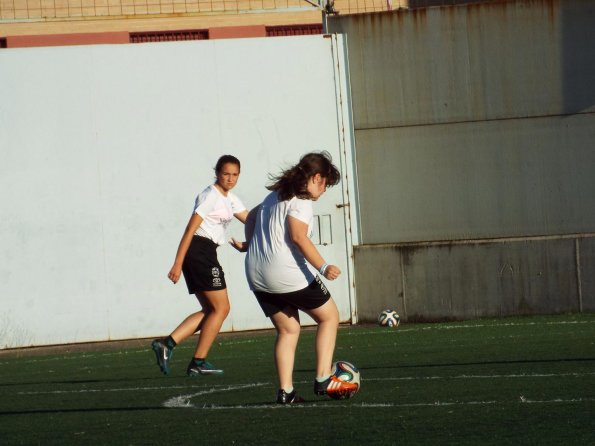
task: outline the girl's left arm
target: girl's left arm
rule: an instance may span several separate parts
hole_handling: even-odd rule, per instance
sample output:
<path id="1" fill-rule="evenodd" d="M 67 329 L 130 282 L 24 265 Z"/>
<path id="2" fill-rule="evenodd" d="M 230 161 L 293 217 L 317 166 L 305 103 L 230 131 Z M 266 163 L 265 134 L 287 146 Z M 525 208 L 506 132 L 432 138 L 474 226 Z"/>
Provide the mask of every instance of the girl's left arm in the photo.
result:
<path id="1" fill-rule="evenodd" d="M 237 219 L 243 223 L 245 223 L 248 216 L 248 210 L 246 209 L 242 211 L 235 214 L 234 215 Z"/>
<path id="2" fill-rule="evenodd" d="M 252 237 L 255 225 L 256 219 L 256 214 L 261 205 L 259 205 L 251 210 L 250 212 L 244 211 L 238 214 L 235 214 L 237 218 L 245 224 L 245 235 L 246 241 L 242 242 L 232 238 L 230 244 L 237 250 L 241 252 L 246 252 L 249 244 Z M 241 213 L 241 217 L 239 216 Z"/>
<path id="3" fill-rule="evenodd" d="M 229 240 L 230 245 L 240 252 L 247 252 L 248 242 L 242 242 L 237 240 L 233 238 L 231 238 L 230 242 Z M 235 214 L 233 215 L 240 221 L 245 224 L 248 216 L 248 212 L 249 211 L 245 210 Z"/>

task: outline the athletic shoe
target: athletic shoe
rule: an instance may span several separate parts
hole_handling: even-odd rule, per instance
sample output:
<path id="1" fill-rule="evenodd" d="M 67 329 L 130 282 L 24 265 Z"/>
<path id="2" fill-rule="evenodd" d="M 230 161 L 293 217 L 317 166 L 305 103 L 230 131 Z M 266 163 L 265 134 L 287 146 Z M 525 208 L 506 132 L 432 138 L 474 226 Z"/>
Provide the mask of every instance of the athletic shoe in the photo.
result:
<path id="1" fill-rule="evenodd" d="M 321 396 L 326 394 L 335 399 L 341 399 L 350 394 L 358 390 L 358 385 L 345 381 L 339 379 L 335 376 L 331 375 L 328 379 L 322 382 L 314 381 L 314 394 Z"/>
<path id="2" fill-rule="evenodd" d="M 193 359 L 189 364 L 187 370 L 187 376 L 210 375 L 219 375 L 223 374 L 223 370 L 217 368 L 207 361 L 206 360 L 198 362 Z"/>
<path id="3" fill-rule="evenodd" d="M 302 397 L 298 395 L 295 389 L 291 393 L 286 393 L 283 389 L 279 389 L 277 395 L 277 404 L 291 404 L 302 403 L 306 401 Z"/>
<path id="4" fill-rule="evenodd" d="M 169 362 L 173 355 L 173 349 L 168 348 L 162 339 L 157 339 L 151 342 L 152 348 L 156 355 L 157 363 L 161 370 L 165 375 L 169 375 L 170 371 L 169 366 Z"/>

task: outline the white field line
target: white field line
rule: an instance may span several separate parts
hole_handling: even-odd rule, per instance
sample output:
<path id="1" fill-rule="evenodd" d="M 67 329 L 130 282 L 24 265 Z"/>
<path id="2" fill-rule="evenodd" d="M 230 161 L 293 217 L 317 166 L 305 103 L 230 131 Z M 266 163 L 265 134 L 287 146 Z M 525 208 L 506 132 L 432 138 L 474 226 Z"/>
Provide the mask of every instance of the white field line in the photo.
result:
<path id="1" fill-rule="evenodd" d="M 372 378 L 366 378 L 365 381 L 412 381 L 435 380 L 470 379 L 518 379 L 527 378 L 531 379 L 538 378 L 563 378 L 565 377 L 578 378 L 586 377 L 595 375 L 595 372 L 578 373 L 545 374 L 539 374 L 535 373 L 531 374 L 466 375 L 444 376 L 415 376 Z M 16 395 L 37 395 L 60 394 L 74 394 L 112 392 L 127 392 L 185 389 L 194 388 L 204 388 L 204 385 L 151 386 L 143 387 L 92 389 L 57 390 L 47 391 L 22 391 L 16 392 Z M 214 385 L 203 391 L 196 393 L 195 396 L 237 389 L 242 389 L 252 387 L 272 386 L 272 383 L 264 382 L 265 383 L 228 385 Z M 311 381 L 299 381 L 295 384 L 310 384 Z"/>
<path id="2" fill-rule="evenodd" d="M 404 380 L 402 381 L 415 380 L 440 380 L 463 379 L 505 379 L 526 378 L 575 377 L 582 377 L 595 375 L 595 372 L 578 373 L 574 372 L 575 373 L 541 374 L 533 373 L 523 374 L 475 375 L 438 376 L 418 376 L 396 377 L 374 378 L 366 378 L 365 381 L 397 381 Z"/>
<path id="3" fill-rule="evenodd" d="M 595 398 L 584 398 L 564 399 L 542 400 L 532 400 L 528 399 L 523 396 L 520 396 L 520 402 L 526 404 L 544 404 L 567 403 L 572 403 L 591 402 L 595 401 Z"/>
<path id="4" fill-rule="evenodd" d="M 283 409 L 292 408 L 290 409 L 345 408 L 342 404 L 325 403 L 321 404 L 302 404 L 286 406 L 275 404 L 240 405 L 194 404 L 190 401 L 197 397 L 216 393 L 241 390 L 273 385 L 270 383 L 256 383 L 252 384 L 222 386 L 218 388 L 212 388 L 190 394 L 176 396 L 168 399 L 162 405 L 167 408 L 186 408 L 204 410 L 235 410 L 239 409 L 244 410 Z M 362 403 L 350 404 L 350 407 L 369 408 L 403 408 L 426 407 L 473 406 L 481 406 L 511 403 L 513 401 L 502 401 L 491 400 L 487 401 L 438 401 L 418 403 Z M 533 400 L 520 396 L 518 401 L 522 404 L 552 404 L 594 402 L 595 398 L 583 398 L 563 399 L 559 398 L 548 400 Z M 158 387 L 147 387 L 143 388 L 82 390 L 79 392 L 94 392 L 148 390 L 163 389 Z M 56 392 L 18 392 L 20 394 L 67 393 L 69 392 L 54 391 Z M 77 391 L 70 391 L 71 394 Z"/>
<path id="5" fill-rule="evenodd" d="M 266 386 L 271 384 L 269 383 L 254 383 L 256 384 L 237 385 L 233 386 L 233 385 L 222 388 L 217 388 L 209 389 L 199 392 L 192 394 L 176 396 L 165 401 L 163 404 L 164 407 L 173 408 L 187 408 L 196 407 L 189 402 L 192 398 L 203 395 L 211 394 L 219 392 L 242 390 L 242 389 Z"/>
<path id="6" fill-rule="evenodd" d="M 511 403 L 511 401 L 435 401 L 427 403 L 406 403 L 402 404 L 390 403 L 363 403 L 349 404 L 349 407 L 356 407 L 364 409 L 385 408 L 437 407 L 468 406 L 486 406 Z M 239 409 L 248 410 L 277 409 L 317 409 L 321 408 L 328 409 L 338 409 L 345 410 L 344 404 L 335 404 L 329 401 L 329 404 L 312 404 L 308 403 L 302 404 L 290 404 L 285 406 L 280 404 L 265 404 L 252 406 L 248 405 L 222 406 L 214 404 L 206 404 L 202 406 L 174 406 L 177 408 L 189 408 L 203 410 L 226 410 L 231 409 L 235 410 Z M 564 400 L 559 398 L 551 400 L 529 400 L 521 396 L 519 402 L 522 404 L 562 404 L 591 402 L 595 401 L 595 398 L 576 398 Z"/>
<path id="7" fill-rule="evenodd" d="M 101 357 L 124 356 L 135 354 L 141 354 L 146 355 L 150 348 L 140 350 L 128 350 L 125 352 L 120 351 L 116 352 L 102 353 L 88 353 L 78 354 L 76 353 L 53 357 L 37 359 L 30 359 L 21 363 L 23 364 L 30 364 L 50 362 L 60 362 L 68 360 L 76 360 Z M 7 365 L 21 358 L 16 357 L 11 359 L 11 362 L 3 361 L 5 362 L 0 362 L 0 365 Z"/>
<path id="8" fill-rule="evenodd" d="M 21 364 L 33 364 L 51 362 L 61 362 L 69 360 L 76 360 L 97 358 L 119 356 L 124 356 L 140 354 L 145 355 L 149 352 L 153 354 L 150 348 L 139 350 L 128 350 L 124 352 L 120 351 L 116 352 L 96 353 L 86 353 L 80 354 L 74 353 L 70 355 L 33 359 L 29 359 L 21 362 Z M 11 358 L 11 362 L 6 361 L 0 362 L 0 366 L 5 365 L 12 364 L 15 359 L 22 359 L 15 356 L 15 358 Z M 244 344 L 249 342 L 240 342 Z M 226 358 L 225 356 L 220 356 Z"/>
<path id="9" fill-rule="evenodd" d="M 259 410 L 266 409 L 313 409 L 322 408 L 326 409 L 337 408 L 345 410 L 345 406 L 341 404 L 334 404 L 331 400 L 327 403 L 310 403 L 289 405 L 271 404 L 261 404 L 253 406 L 243 405 L 231 405 L 227 406 L 212 404 L 207 404 L 200 406 L 175 406 L 175 408 L 192 408 L 202 410 L 221 410 L 234 409 L 251 410 L 255 409 Z M 497 404 L 497 401 L 481 401 L 459 402 L 440 402 L 425 403 L 396 404 L 390 403 L 363 403 L 349 404 L 349 407 L 370 408 L 383 408 L 432 407 L 443 406 L 466 405 L 486 405 Z"/>
<path id="10" fill-rule="evenodd" d="M 265 409 L 277 409 L 287 407 L 297 408 L 340 407 L 340 405 L 324 404 L 313 404 L 293 405 L 285 406 L 277 404 L 237 405 L 224 405 L 210 404 L 196 405 L 191 403 L 191 399 L 204 395 L 228 391 L 233 391 L 270 385 L 270 383 L 258 383 L 254 384 L 229 386 L 225 388 L 214 389 L 210 389 L 191 394 L 177 396 L 164 401 L 163 406 L 167 408 L 190 408 L 208 410 L 241 409 L 256 409 L 260 410 Z M 497 401 L 481 401 L 459 402 L 437 402 L 425 403 L 397 404 L 387 403 L 371 403 L 351 404 L 350 407 L 410 407 L 468 405 L 480 405 L 497 404 Z"/>
<path id="11" fill-rule="evenodd" d="M 379 330 L 371 331 L 361 331 L 357 330 L 353 332 L 342 333 L 343 336 L 363 335 L 367 334 L 376 335 L 385 335 L 389 333 L 398 333 L 416 331 L 438 330 L 469 329 L 490 327 L 494 328 L 512 326 L 528 326 L 551 325 L 568 325 L 591 324 L 595 323 L 595 319 L 585 321 L 533 322 L 519 323 L 515 322 L 505 323 L 484 324 L 480 323 L 476 324 L 443 324 L 437 323 L 431 326 L 405 328 L 402 326 L 396 329 Z M 118 356 L 133 354 L 146 354 L 148 349 L 139 349 L 114 352 L 98 353 L 71 354 L 57 357 L 38 359 L 32 359 L 28 361 L 24 361 L 23 364 L 55 361 L 74 360 L 88 358 Z M 249 339 L 247 340 L 222 340 L 218 343 L 222 345 L 244 344 L 260 342 L 260 339 Z M 0 362 L 0 365 L 6 365 L 10 362 Z"/>
<path id="12" fill-rule="evenodd" d="M 158 386 L 140 387 L 118 388 L 92 389 L 61 390 L 45 391 L 20 391 L 15 394 L 18 395 L 37 395 L 60 394 L 70 394 L 91 393 L 116 392 L 133 391 L 131 392 L 144 391 L 164 390 L 177 389 L 202 388 L 207 386 L 203 385 L 186 385 Z M 223 388 L 227 389 L 230 385 L 214 385 L 209 387 L 210 391 L 217 388 Z"/>
<path id="13" fill-rule="evenodd" d="M 233 386 L 223 389 L 213 389 L 187 395 L 181 395 L 167 400 L 163 403 L 164 407 L 173 408 L 190 408 L 208 410 L 241 409 L 245 410 L 256 409 L 277 409 L 290 407 L 297 409 L 305 409 L 321 407 L 327 408 L 332 407 L 343 407 L 340 405 L 324 404 L 310 404 L 285 406 L 276 404 L 242 405 L 220 405 L 209 403 L 198 405 L 191 403 L 191 399 L 203 395 L 258 386 L 270 386 L 270 383 L 259 383 L 255 385 Z M 370 378 L 365 381 L 417 380 L 477 379 L 520 378 L 576 377 L 595 375 L 595 372 L 590 373 L 538 374 L 488 375 L 462 375 L 450 377 L 431 376 L 427 377 Z M 423 403 L 404 403 L 400 404 L 390 403 L 362 403 L 350 404 L 350 407 L 375 408 L 441 407 L 450 406 L 491 405 L 510 403 L 512 401 L 457 401 L 449 402 L 439 401 Z M 593 402 L 595 398 L 563 399 L 558 398 L 550 400 L 530 400 L 521 395 L 518 401 L 523 404 L 541 404 L 572 403 Z M 307 382 L 298 382 L 298 384 L 309 383 Z"/>
<path id="14" fill-rule="evenodd" d="M 595 323 L 595 320 L 589 320 L 585 321 L 573 321 L 531 322 L 519 323 L 515 322 L 505 323 L 483 324 L 450 324 L 446 325 L 438 323 L 431 326 L 406 328 L 402 326 L 395 328 L 387 328 L 386 330 L 362 331 L 356 331 L 348 333 L 342 333 L 343 336 L 362 335 L 385 335 L 388 333 L 394 333 L 420 331 L 437 330 L 469 329 L 482 328 L 492 328 L 518 326 L 520 327 L 525 326 L 554 325 L 567 325 L 590 324 Z"/>

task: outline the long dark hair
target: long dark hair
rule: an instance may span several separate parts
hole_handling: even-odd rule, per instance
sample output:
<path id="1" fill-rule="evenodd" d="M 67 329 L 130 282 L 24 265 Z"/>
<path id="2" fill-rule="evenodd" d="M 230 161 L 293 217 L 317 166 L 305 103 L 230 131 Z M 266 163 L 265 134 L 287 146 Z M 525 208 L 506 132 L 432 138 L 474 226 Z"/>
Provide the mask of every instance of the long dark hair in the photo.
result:
<path id="1" fill-rule="evenodd" d="M 224 165 L 228 163 L 237 165 L 240 170 L 241 168 L 240 161 L 235 157 L 231 155 L 222 155 L 218 160 L 214 169 L 217 176 L 220 173 L 223 168 Z"/>
<path id="2" fill-rule="evenodd" d="M 326 150 L 319 152 L 311 152 L 302 156 L 299 163 L 288 169 L 284 170 L 278 176 L 270 175 L 271 184 L 267 186 L 267 190 L 277 191 L 280 201 L 288 200 L 294 197 L 305 199 L 311 198 L 307 190 L 307 184 L 309 179 L 317 174 L 325 178 L 327 187 L 333 186 L 339 183 L 340 179 L 340 173 L 336 166 L 332 164 L 332 157 Z"/>

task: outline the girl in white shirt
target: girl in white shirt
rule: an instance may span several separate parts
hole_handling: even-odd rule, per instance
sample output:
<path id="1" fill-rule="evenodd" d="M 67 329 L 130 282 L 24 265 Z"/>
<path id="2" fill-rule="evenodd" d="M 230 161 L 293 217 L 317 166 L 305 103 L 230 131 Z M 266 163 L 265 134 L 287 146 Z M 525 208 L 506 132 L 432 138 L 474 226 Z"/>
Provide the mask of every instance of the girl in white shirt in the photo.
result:
<path id="1" fill-rule="evenodd" d="M 351 393 L 355 385 L 336 379 L 332 374 L 331 370 L 339 319 L 337 307 L 329 292 L 320 279 L 319 274 L 330 280 L 336 279 L 341 272 L 337 265 L 327 264 L 310 239 L 313 221 L 312 201 L 318 200 L 328 187 L 335 185 L 340 181 L 340 174 L 327 151 L 305 154 L 296 165 L 272 178 L 273 183 L 267 187 L 271 192 L 257 208 L 251 212 L 246 223 L 247 255 L 245 262 L 247 279 L 265 315 L 270 318 L 276 329 L 275 360 L 279 383 L 277 402 L 281 404 L 299 403 L 304 401 L 293 388 L 293 371 L 296 348 L 301 328 L 298 310 L 304 311 L 317 322 L 316 349 L 317 364 L 314 391 L 317 395 Z M 241 242 L 232 241 L 238 249 L 246 247 Z"/>
<path id="2" fill-rule="evenodd" d="M 222 374 L 223 370 L 217 368 L 206 360 L 208 352 L 230 310 L 224 272 L 218 261 L 216 251 L 217 247 L 225 243 L 225 229 L 234 217 L 244 223 L 249 213 L 238 197 L 230 191 L 236 186 L 240 172 L 240 161 L 231 155 L 225 155 L 219 158 L 215 168 L 216 182 L 200 193 L 196 199 L 193 213 L 185 230 L 179 245 L 173 266 L 168 274 L 169 279 L 175 284 L 183 273 L 190 294 L 195 294 L 201 306 L 201 310 L 190 315 L 166 338 L 153 340 L 152 347 L 157 357 L 157 363 L 164 374 L 170 374 L 169 363 L 175 346 L 196 332 L 200 331 L 194 357 L 187 368 L 187 376 Z"/>

